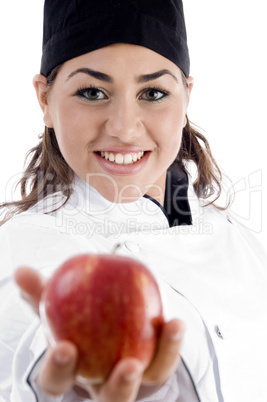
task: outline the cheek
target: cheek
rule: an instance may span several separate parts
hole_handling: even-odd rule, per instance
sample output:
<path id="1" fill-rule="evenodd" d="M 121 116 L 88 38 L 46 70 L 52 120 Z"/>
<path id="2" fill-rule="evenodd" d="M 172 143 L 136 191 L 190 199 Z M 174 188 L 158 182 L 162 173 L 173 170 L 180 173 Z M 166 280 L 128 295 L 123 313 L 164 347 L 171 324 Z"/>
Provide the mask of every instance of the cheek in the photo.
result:
<path id="1" fill-rule="evenodd" d="M 153 121 L 154 133 L 156 133 L 155 138 L 161 149 L 167 153 L 176 156 L 179 150 L 181 142 L 183 129 L 184 125 L 185 117 L 183 110 L 180 110 L 176 108 L 168 108 L 160 113 L 155 114 Z"/>
<path id="2" fill-rule="evenodd" d="M 83 149 L 88 151 L 87 147 L 90 142 L 95 139 L 100 128 L 101 124 L 100 120 L 96 114 L 89 113 L 81 107 L 77 108 L 64 106 L 64 107 L 58 109 L 55 118 L 55 123 L 54 127 L 60 148 L 63 154 L 68 153 L 74 154 L 73 150 L 79 150 L 81 153 Z"/>

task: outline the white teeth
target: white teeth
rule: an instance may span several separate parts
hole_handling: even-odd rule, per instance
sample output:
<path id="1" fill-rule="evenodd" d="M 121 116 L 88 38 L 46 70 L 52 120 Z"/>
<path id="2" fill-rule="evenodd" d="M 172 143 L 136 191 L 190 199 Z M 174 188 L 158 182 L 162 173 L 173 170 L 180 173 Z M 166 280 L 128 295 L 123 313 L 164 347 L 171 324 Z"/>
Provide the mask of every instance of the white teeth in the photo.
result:
<path id="1" fill-rule="evenodd" d="M 123 155 L 121 154 L 117 154 L 115 158 L 115 162 L 118 164 L 123 164 L 124 160 Z"/>
<path id="2" fill-rule="evenodd" d="M 108 159 L 110 160 L 108 161 L 114 162 L 115 161 L 115 157 L 114 154 L 110 153 Z"/>
<path id="3" fill-rule="evenodd" d="M 120 153 L 116 154 L 107 152 L 108 151 L 103 152 L 103 150 L 100 154 L 102 155 L 100 156 L 111 162 L 122 165 L 122 164 L 126 165 L 135 163 L 136 162 L 141 159 L 144 155 L 144 152 L 132 153 L 130 153 L 123 155 Z"/>
<path id="4" fill-rule="evenodd" d="M 133 161 L 132 155 L 130 154 L 126 154 L 124 157 L 124 164 L 131 164 Z"/>
<path id="5" fill-rule="evenodd" d="M 138 158 L 138 154 L 134 154 L 132 158 L 132 161 L 135 162 L 136 162 Z"/>

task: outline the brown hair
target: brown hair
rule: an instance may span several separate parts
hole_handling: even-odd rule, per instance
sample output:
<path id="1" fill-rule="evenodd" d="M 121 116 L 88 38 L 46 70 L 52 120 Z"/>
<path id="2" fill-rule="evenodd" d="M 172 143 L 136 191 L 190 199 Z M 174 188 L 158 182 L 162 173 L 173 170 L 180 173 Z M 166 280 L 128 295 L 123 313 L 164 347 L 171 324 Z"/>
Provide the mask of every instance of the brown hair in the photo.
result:
<path id="1" fill-rule="evenodd" d="M 7 212 L 4 218 L 0 223 L 1 226 L 14 215 L 26 211 L 40 200 L 49 195 L 51 195 L 60 190 L 65 197 L 65 199 L 61 206 L 67 202 L 72 193 L 72 182 L 74 177 L 74 173 L 63 157 L 59 148 L 55 133 L 52 128 L 45 127 L 44 133 L 39 137 L 40 141 L 38 145 L 33 148 L 27 153 L 24 174 L 16 186 L 20 186 L 21 199 L 17 201 L 5 202 L 0 205 L 1 210 L 7 208 Z M 199 198 L 207 199 L 212 196 L 216 196 L 207 205 L 213 204 L 220 196 L 222 189 L 221 185 L 222 179 L 222 174 L 212 155 L 209 144 L 205 136 L 195 129 L 187 118 L 187 123 L 183 130 L 182 143 L 177 158 L 186 170 L 186 162 L 193 161 L 197 168 L 197 177 L 193 185 L 196 193 Z M 51 73 L 47 79 L 47 85 L 51 88 L 61 66 L 57 66 Z M 184 85 L 187 86 L 187 82 L 184 78 Z"/>
<path id="2" fill-rule="evenodd" d="M 200 198 L 207 199 L 212 196 L 215 195 L 214 199 L 206 204 L 206 206 L 215 203 L 221 195 L 222 189 L 222 174 L 212 154 L 208 141 L 203 134 L 193 127 L 187 118 L 187 123 L 183 130 L 182 143 L 178 155 L 178 159 L 184 166 L 186 161 L 187 162 L 193 161 L 197 168 L 198 175 L 193 185 L 196 195 Z"/>

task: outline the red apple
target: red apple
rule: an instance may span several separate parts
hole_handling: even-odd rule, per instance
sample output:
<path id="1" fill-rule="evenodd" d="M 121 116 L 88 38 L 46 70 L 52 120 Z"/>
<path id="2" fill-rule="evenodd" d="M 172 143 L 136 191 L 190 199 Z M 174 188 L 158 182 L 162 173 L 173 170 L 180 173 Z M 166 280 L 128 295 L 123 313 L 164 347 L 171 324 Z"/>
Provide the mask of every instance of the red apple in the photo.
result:
<path id="1" fill-rule="evenodd" d="M 136 260 L 122 256 L 110 255 L 84 254 L 74 257 L 65 262 L 54 274 L 48 283 L 42 296 L 40 312 L 41 318 L 48 330 L 48 337 L 54 341 L 63 340 L 69 340 L 77 346 L 79 354 L 78 365 L 78 375 L 92 382 L 101 382 L 105 380 L 116 363 L 121 359 L 127 357 L 134 357 L 140 359 L 148 367 L 154 354 L 163 321 L 162 303 L 157 283 L 150 271 L 142 264 Z"/>

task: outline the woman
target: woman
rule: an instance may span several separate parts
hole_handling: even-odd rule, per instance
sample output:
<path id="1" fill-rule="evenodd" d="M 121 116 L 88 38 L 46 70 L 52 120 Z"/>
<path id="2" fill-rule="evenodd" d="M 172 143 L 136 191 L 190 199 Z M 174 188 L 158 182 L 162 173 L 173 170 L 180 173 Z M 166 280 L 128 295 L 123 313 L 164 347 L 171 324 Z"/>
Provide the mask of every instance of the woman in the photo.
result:
<path id="1" fill-rule="evenodd" d="M 192 129 L 186 115 L 193 81 L 189 74 L 189 60 L 181 1 L 102 1 L 94 2 L 82 1 L 65 4 L 54 0 L 45 2 L 43 54 L 41 72 L 33 80 L 46 128 L 39 145 L 32 150 L 31 159 L 21 181 L 22 199 L 9 205 L 10 213 L 1 229 L 1 252 L 3 272 L 1 276 L 1 360 L 6 366 L 1 371 L 1 395 L 5 401 L 73 401 L 91 398 L 101 401 L 132 401 L 138 399 L 146 401 L 265 401 L 267 321 L 265 316 L 266 298 L 266 255 L 248 234 L 224 212 L 213 205 L 220 192 L 220 172 L 211 155 L 205 138 Z M 146 372 L 140 362 L 134 359 L 126 359 L 118 363 L 105 383 L 94 387 L 79 383 L 76 377 L 77 350 L 70 342 L 59 342 L 55 348 L 48 347 L 39 321 L 19 298 L 11 279 L 16 266 L 31 266 L 35 269 L 22 268 L 15 273 L 15 278 L 23 293 L 24 299 L 37 311 L 44 282 L 38 271 L 47 278 L 62 261 L 75 254 L 85 252 L 108 253 L 119 240 L 121 247 L 118 253 L 140 259 L 158 276 L 167 303 L 166 320 L 157 353 Z M 187 169 L 190 161 L 196 164 L 198 171 L 197 179 L 192 186 Z"/>

